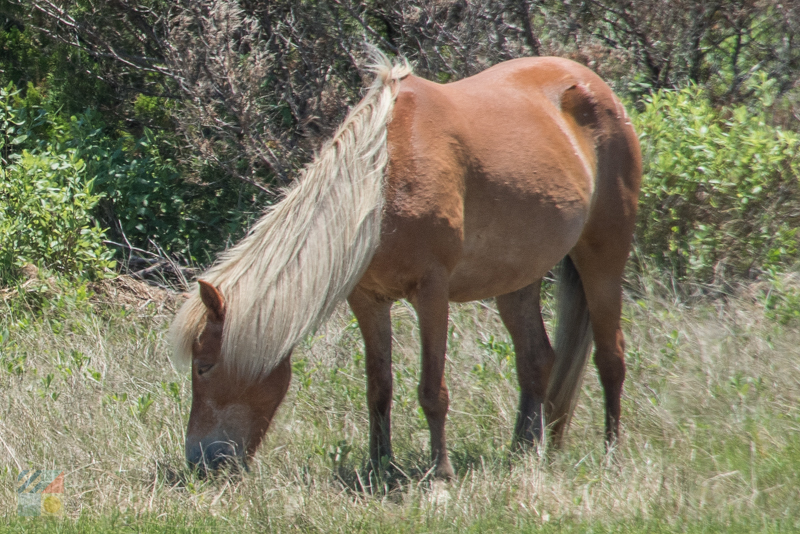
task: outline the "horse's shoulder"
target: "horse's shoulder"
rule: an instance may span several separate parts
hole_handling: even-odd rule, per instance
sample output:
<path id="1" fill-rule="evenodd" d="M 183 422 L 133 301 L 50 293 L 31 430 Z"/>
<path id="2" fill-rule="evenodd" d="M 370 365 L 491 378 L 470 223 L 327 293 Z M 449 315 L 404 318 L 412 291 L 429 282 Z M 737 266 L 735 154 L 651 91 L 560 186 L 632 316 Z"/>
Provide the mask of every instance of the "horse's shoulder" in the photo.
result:
<path id="1" fill-rule="evenodd" d="M 402 80 L 395 104 L 394 115 L 409 115 L 421 114 L 429 116 L 433 112 L 441 113 L 453 106 L 450 97 L 445 89 L 446 86 L 413 75 L 409 75 Z"/>

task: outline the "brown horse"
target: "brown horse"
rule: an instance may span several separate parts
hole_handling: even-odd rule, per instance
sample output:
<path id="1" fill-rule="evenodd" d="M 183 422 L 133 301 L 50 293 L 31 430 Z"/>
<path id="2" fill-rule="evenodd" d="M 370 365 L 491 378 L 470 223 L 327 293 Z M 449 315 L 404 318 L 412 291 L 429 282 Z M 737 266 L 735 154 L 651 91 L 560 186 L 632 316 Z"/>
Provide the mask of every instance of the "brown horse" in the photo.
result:
<path id="1" fill-rule="evenodd" d="M 178 362 L 191 363 L 193 399 L 186 440 L 186 456 L 192 466 L 215 468 L 232 457 L 246 461 L 257 449 L 290 383 L 292 347 L 328 317 L 334 306 L 346 297 L 358 321 L 365 343 L 371 458 L 374 466 L 391 457 L 390 424 L 392 393 L 390 309 L 394 300 L 407 298 L 417 311 L 422 341 L 422 361 L 418 395 L 429 425 L 435 474 L 445 478 L 454 476 L 446 448 L 445 421 L 450 399 L 444 378 L 449 303 L 496 297 L 500 315 L 514 342 L 520 393 L 514 439 L 523 446 L 541 439 L 546 424 L 558 440 L 570 421 L 592 340 L 605 399 L 607 441 L 618 438 L 621 392 L 625 374 L 623 334 L 620 327 L 621 281 L 632 238 L 641 176 L 641 159 L 637 136 L 620 101 L 600 78 L 583 66 L 560 58 L 517 59 L 500 64 L 472 77 L 445 86 L 421 79 L 379 57 L 375 83 L 281 203 L 265 215 L 244 238 L 201 278 L 198 292 L 180 310 L 171 329 Z M 539 297 L 542 277 L 562 259 L 555 349 L 550 344 L 541 315 Z"/>

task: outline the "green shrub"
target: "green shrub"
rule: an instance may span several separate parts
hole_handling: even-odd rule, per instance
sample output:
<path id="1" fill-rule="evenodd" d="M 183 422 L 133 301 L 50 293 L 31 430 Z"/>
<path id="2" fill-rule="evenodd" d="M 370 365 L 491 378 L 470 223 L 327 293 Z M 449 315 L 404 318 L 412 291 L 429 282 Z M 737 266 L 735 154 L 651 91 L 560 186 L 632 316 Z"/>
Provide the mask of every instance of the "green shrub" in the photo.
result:
<path id="1" fill-rule="evenodd" d="M 186 178 L 185 170 L 175 159 L 168 135 L 145 128 L 141 137 L 137 138 L 127 135 L 112 137 L 99 114 L 89 110 L 69 121 L 66 143 L 76 149 L 86 163 L 88 174 L 93 177 L 96 189 L 105 194 L 95 214 L 119 241 L 125 241 L 139 248 L 150 250 L 157 246 L 168 253 L 179 254 L 190 260 L 203 263 L 212 262 L 215 252 L 225 247 L 229 239 L 242 235 L 247 227 L 248 220 L 258 213 L 256 189 L 224 176 L 215 176 L 212 169 L 206 169 L 208 176 Z"/>
<path id="2" fill-rule="evenodd" d="M 29 86 L 24 94 L 10 85 L 0 91 L 0 158 L 3 162 L 2 187 L 0 191 L 0 243 L 4 246 L 0 260 L 0 283 L 14 279 L 20 265 L 30 262 L 67 274 L 84 274 L 93 278 L 109 265 L 110 254 L 103 243 L 106 233 L 110 240 L 149 250 L 156 248 L 201 263 L 210 262 L 216 252 L 245 231 L 249 219 L 257 214 L 260 198 L 252 188 L 213 173 L 208 167 L 205 175 L 188 178 L 176 159 L 169 135 L 145 128 L 140 137 L 113 131 L 98 114 L 92 110 L 67 118 L 52 108 L 35 87 Z M 141 106 L 150 105 L 146 111 L 154 114 L 152 102 L 140 98 Z"/>
<path id="3" fill-rule="evenodd" d="M 644 174 L 637 233 L 639 257 L 655 262 L 657 267 L 673 271 L 679 277 L 708 283 L 729 276 L 754 276 L 766 269 L 779 268 L 798 259 L 798 222 L 800 218 L 800 190 L 797 185 L 800 172 L 800 139 L 797 134 L 770 125 L 768 112 L 772 102 L 770 83 L 762 78 L 753 106 L 713 108 L 703 90 L 694 86 L 678 91 L 662 90 L 644 99 L 644 111 L 633 116 L 641 138 L 644 161 Z"/>
<path id="4" fill-rule="evenodd" d="M 0 280 L 7 282 L 17 276 L 19 267 L 27 263 L 37 264 L 59 273 L 93 278 L 101 275 L 104 270 L 112 267 L 111 254 L 103 244 L 104 232 L 91 218 L 91 211 L 100 199 L 99 195 L 93 194 L 91 181 L 86 181 L 82 171 L 85 167 L 82 161 L 75 158 L 74 151 L 58 154 L 43 152 L 35 154 L 25 151 L 0 173 Z"/>
<path id="5" fill-rule="evenodd" d="M 2 165 L 0 169 L 0 282 L 8 283 L 19 275 L 19 268 L 26 263 L 31 263 L 68 276 L 96 277 L 112 266 L 111 254 L 104 245 L 104 232 L 93 219 L 91 213 L 102 196 L 92 192 L 92 181 L 86 177 L 84 162 L 79 158 L 75 149 L 62 149 L 36 140 L 36 132 L 40 130 L 44 121 L 35 109 L 14 106 L 18 93 L 10 87 L 0 90 L 0 157 Z"/>

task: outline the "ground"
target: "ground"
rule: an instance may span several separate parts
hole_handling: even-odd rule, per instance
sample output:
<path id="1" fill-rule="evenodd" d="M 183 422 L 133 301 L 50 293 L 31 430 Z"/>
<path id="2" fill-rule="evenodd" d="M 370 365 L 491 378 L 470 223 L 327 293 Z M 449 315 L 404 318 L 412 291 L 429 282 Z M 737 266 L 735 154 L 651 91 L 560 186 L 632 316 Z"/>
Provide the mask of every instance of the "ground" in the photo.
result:
<path id="1" fill-rule="evenodd" d="M 593 367 L 588 369 L 566 446 L 561 451 L 543 448 L 524 454 L 511 453 L 510 442 L 516 399 L 513 351 L 492 301 L 453 306 L 447 374 L 452 399 L 447 430 L 457 480 L 447 483 L 429 480 L 428 431 L 416 398 L 419 342 L 412 308 L 402 303 L 395 305 L 395 394 L 393 426 L 397 468 L 408 477 L 389 487 L 370 486 L 365 469 L 368 454 L 363 357 L 357 326 L 345 306 L 295 353 L 293 385 L 248 473 L 203 481 L 184 468 L 183 439 L 191 398 L 189 377 L 171 366 L 165 332 L 181 296 L 126 278 L 77 289 L 39 278 L 21 290 L 3 292 L 4 311 L 0 316 L 0 387 L 5 395 L 0 410 L 0 513 L 5 519 L 0 532 L 62 531 L 201 532 L 207 531 L 432 532 L 779 532 L 800 530 L 800 329 L 789 299 L 775 300 L 778 289 L 767 283 L 742 285 L 723 294 L 662 285 L 655 280 L 639 281 L 626 294 L 624 315 L 628 368 L 623 404 L 622 440 L 610 454 L 603 447 L 601 390 Z M 15 484 L 20 469 L 65 469 L 64 518 L 17 518 Z M 797 283 L 787 278 L 779 290 Z"/>

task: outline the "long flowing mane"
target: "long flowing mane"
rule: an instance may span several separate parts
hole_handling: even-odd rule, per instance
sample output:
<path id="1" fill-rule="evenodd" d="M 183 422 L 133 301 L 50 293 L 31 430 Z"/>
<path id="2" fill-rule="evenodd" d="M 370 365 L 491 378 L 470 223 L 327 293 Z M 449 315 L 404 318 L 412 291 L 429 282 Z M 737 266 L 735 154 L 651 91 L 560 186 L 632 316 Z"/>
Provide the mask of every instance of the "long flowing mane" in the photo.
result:
<path id="1" fill-rule="evenodd" d="M 393 65 L 387 57 L 375 50 L 371 69 L 377 76 L 365 96 L 348 115 L 331 140 L 327 141 L 285 198 L 258 221 L 243 240 L 227 251 L 200 278 L 217 286 L 227 301 L 221 352 L 227 364 L 235 367 L 242 377 L 271 371 L 301 339 L 313 331 L 351 291 L 367 267 L 379 243 L 385 169 L 388 162 L 387 129 L 401 79 L 410 73 L 408 65 Z M 206 310 L 196 290 L 177 314 L 170 329 L 175 365 L 184 366 L 191 362 L 191 346 L 204 327 Z"/>

